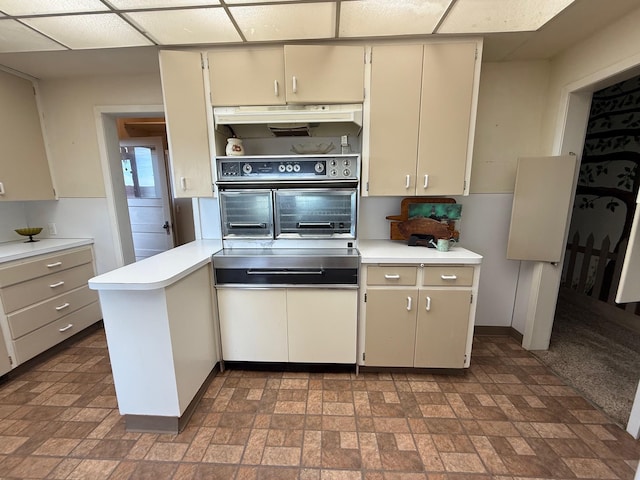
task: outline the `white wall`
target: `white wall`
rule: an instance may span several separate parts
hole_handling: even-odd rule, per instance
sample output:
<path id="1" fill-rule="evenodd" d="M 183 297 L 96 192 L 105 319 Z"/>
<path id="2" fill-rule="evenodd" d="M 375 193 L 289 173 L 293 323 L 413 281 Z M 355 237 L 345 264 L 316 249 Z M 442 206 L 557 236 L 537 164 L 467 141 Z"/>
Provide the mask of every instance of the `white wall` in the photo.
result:
<path id="1" fill-rule="evenodd" d="M 0 242 L 14 241 L 26 238 L 20 236 L 14 232 L 15 229 L 30 226 L 40 226 L 38 225 L 29 225 L 27 221 L 26 208 L 26 204 L 29 202 L 0 202 Z"/>

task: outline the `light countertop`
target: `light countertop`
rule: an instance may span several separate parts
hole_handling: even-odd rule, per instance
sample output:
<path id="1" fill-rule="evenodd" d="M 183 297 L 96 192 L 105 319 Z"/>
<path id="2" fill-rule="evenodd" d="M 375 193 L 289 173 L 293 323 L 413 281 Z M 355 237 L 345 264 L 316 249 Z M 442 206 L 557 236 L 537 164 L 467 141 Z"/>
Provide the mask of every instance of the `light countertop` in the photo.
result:
<path id="1" fill-rule="evenodd" d="M 359 240 L 357 246 L 361 256 L 361 263 L 365 264 L 378 263 L 411 264 L 421 263 L 440 264 L 480 264 L 482 261 L 482 256 L 476 253 L 460 247 L 454 246 L 447 252 L 442 252 L 438 251 L 434 248 L 429 248 L 421 246 L 409 246 L 403 241 L 381 240 Z"/>
<path id="2" fill-rule="evenodd" d="M 166 287 L 185 277 L 201 267 L 211 262 L 211 256 L 222 248 L 222 240 L 197 240 L 181 246 L 97 276 L 89 280 L 89 287 L 94 290 L 152 290 Z"/>
<path id="3" fill-rule="evenodd" d="M 82 239 L 44 238 L 34 242 L 30 242 L 26 243 L 22 240 L 0 243 L 0 264 L 11 261 L 24 259 L 38 255 L 53 253 L 61 250 L 93 244 L 93 239 Z"/>

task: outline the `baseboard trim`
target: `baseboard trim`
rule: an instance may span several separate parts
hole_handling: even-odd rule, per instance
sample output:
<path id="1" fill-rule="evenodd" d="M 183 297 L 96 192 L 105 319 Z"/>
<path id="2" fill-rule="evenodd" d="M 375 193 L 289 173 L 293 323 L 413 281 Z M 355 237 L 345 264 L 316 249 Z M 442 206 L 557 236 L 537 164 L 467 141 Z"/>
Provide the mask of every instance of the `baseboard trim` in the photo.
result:
<path id="1" fill-rule="evenodd" d="M 487 336 L 509 336 L 521 342 L 523 339 L 523 335 L 512 327 L 508 326 L 475 326 L 474 331 L 474 335 Z"/>
<path id="2" fill-rule="evenodd" d="M 125 421 L 125 430 L 129 432 L 136 432 L 170 434 L 178 434 L 184 429 L 194 412 L 211 382 L 217 375 L 220 371 L 220 363 L 216 364 L 207 377 L 182 415 L 178 417 L 147 415 L 135 415 L 127 414 L 123 416 Z"/>

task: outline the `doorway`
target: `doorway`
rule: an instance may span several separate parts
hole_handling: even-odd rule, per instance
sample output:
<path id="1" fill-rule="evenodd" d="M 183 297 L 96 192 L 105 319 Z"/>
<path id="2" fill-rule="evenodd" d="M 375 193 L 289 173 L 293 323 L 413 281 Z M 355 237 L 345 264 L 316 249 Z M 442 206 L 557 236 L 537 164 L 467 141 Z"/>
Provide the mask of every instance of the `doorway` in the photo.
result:
<path id="1" fill-rule="evenodd" d="M 130 219 L 135 215 L 130 213 L 120 144 L 121 140 L 133 140 L 140 137 L 159 137 L 163 140 L 161 150 L 165 157 L 165 165 L 169 164 L 166 130 L 164 119 L 164 108 L 160 105 L 127 105 L 123 106 L 98 106 L 94 108 L 94 116 L 98 133 L 97 137 L 105 186 L 116 265 L 122 266 L 136 261 L 136 253 L 134 245 L 134 238 Z M 165 216 L 160 225 L 162 234 L 166 236 L 166 231 L 163 227 L 165 221 L 169 221 L 174 245 L 178 246 L 196 239 L 192 203 L 191 199 L 174 199 L 172 195 L 168 194 L 170 217 Z M 147 167 L 153 169 L 153 158 L 147 161 Z M 130 180 L 129 187 L 134 188 L 136 183 Z M 156 178 L 163 176 L 158 171 Z"/>

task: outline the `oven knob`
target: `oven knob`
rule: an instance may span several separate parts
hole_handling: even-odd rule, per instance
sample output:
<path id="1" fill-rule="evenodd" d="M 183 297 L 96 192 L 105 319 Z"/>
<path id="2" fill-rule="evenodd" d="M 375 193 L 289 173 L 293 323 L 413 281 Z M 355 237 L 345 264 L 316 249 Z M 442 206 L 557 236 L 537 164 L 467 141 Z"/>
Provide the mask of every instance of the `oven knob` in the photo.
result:
<path id="1" fill-rule="evenodd" d="M 331 177 L 336 177 L 338 175 L 338 171 L 335 169 L 331 169 L 329 173 Z"/>
<path id="2" fill-rule="evenodd" d="M 286 172 L 290 172 L 289 173 L 293 171 L 293 166 L 291 164 L 287 164 L 286 167 Z"/>
<path id="3" fill-rule="evenodd" d="M 351 172 L 350 169 L 346 168 L 343 171 L 343 176 L 345 177 L 349 177 L 351 176 Z"/>
<path id="4" fill-rule="evenodd" d="M 285 166 L 284 164 L 280 164 L 278 167 L 278 170 L 280 173 L 284 173 L 285 171 Z"/>
<path id="5" fill-rule="evenodd" d="M 323 162 L 317 162 L 314 167 L 316 173 L 320 173 L 324 172 L 325 168 L 325 166 Z"/>
<path id="6" fill-rule="evenodd" d="M 244 174 L 249 174 L 252 172 L 252 168 L 251 164 L 246 163 L 248 164 L 244 164 L 242 168 Z"/>
<path id="7" fill-rule="evenodd" d="M 343 164 L 346 167 L 350 167 L 351 163 L 352 162 L 348 159 L 344 159 Z"/>
<path id="8" fill-rule="evenodd" d="M 333 167 L 337 166 L 337 161 L 334 159 L 329 162 L 331 164 L 329 165 Z"/>
<path id="9" fill-rule="evenodd" d="M 297 173 L 298 172 L 300 172 L 301 168 L 299 164 L 294 164 L 293 167 L 293 171 Z"/>

